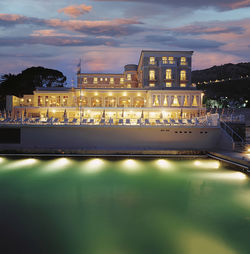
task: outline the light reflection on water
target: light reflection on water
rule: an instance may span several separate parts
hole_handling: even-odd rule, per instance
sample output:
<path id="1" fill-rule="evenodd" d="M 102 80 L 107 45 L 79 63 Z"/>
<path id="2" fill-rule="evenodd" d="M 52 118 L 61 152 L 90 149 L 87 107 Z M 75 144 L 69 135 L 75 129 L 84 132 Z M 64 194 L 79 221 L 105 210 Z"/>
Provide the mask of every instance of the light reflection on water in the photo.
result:
<path id="1" fill-rule="evenodd" d="M 217 253 L 223 254 L 234 253 L 248 253 L 250 246 L 248 239 L 250 231 L 250 209 L 249 200 L 250 186 L 248 177 L 242 173 L 230 170 L 224 165 L 215 160 L 200 159 L 196 160 L 153 159 L 142 160 L 134 159 L 121 159 L 111 160 L 96 158 L 81 160 L 62 158 L 49 160 L 27 159 L 20 159 L 12 160 L 0 157 L 0 238 L 3 242 L 0 247 L 4 248 L 6 253 L 76 253 L 105 254 L 172 253 L 176 254 Z"/>

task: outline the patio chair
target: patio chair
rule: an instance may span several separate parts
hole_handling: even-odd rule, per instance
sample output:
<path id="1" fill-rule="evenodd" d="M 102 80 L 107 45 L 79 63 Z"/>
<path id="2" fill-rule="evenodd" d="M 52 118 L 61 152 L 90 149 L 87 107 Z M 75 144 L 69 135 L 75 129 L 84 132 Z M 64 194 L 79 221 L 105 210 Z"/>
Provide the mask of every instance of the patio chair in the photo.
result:
<path id="1" fill-rule="evenodd" d="M 163 121 L 165 125 L 170 124 L 168 120 L 164 119 L 166 120 Z"/>
<path id="2" fill-rule="evenodd" d="M 123 119 L 119 119 L 119 122 L 117 122 L 121 125 L 123 125 Z"/>
<path id="3" fill-rule="evenodd" d="M 65 119 L 61 122 L 64 124 L 66 124 L 70 121 L 69 120 L 68 118 L 63 118 Z"/>
<path id="4" fill-rule="evenodd" d="M 126 119 L 126 124 L 129 125 L 131 124 L 130 119 Z"/>
<path id="5" fill-rule="evenodd" d="M 103 117 L 100 122 L 100 124 L 105 124 L 105 119 Z"/>
<path id="6" fill-rule="evenodd" d="M 86 118 L 82 119 L 82 122 L 80 123 L 87 124 L 87 119 Z"/>
<path id="7" fill-rule="evenodd" d="M 174 119 L 170 119 L 170 124 L 176 124 L 176 121 Z"/>
<path id="8" fill-rule="evenodd" d="M 77 122 L 77 118 L 73 118 L 73 120 L 69 123 L 73 124 L 76 124 Z"/>
<path id="9" fill-rule="evenodd" d="M 150 125 L 149 119 L 145 119 L 145 123 L 146 125 Z"/>
<path id="10" fill-rule="evenodd" d="M 28 123 L 29 122 L 29 118 L 25 118 L 23 122 L 24 123 Z"/>
<path id="11" fill-rule="evenodd" d="M 59 121 L 59 120 L 60 119 L 57 118 L 53 119 L 53 124 L 56 123 L 60 122 Z"/>
<path id="12" fill-rule="evenodd" d="M 156 120 L 156 124 L 159 125 L 163 124 L 162 123 L 160 120 Z"/>
<path id="13" fill-rule="evenodd" d="M 94 124 L 94 119 L 89 119 L 88 125 L 89 124 Z"/>
<path id="14" fill-rule="evenodd" d="M 113 119 L 111 118 L 110 117 L 109 122 L 110 125 L 113 124 Z"/>

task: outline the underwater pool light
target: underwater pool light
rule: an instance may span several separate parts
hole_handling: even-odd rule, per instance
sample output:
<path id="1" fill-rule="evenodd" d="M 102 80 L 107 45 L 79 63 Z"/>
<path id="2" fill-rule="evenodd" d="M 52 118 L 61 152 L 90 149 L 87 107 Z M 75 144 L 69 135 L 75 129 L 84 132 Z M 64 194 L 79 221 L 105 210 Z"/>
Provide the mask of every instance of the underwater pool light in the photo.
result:
<path id="1" fill-rule="evenodd" d="M 60 171 L 66 168 L 71 164 L 72 164 L 72 161 L 70 159 L 66 158 L 57 158 L 59 159 L 55 159 L 51 161 L 46 165 L 43 168 L 44 171 L 47 172 L 55 172 Z"/>
<path id="2" fill-rule="evenodd" d="M 195 162 L 194 160 L 194 165 L 198 167 L 210 169 L 218 169 L 220 166 L 220 162 L 218 161 L 202 161 L 196 160 Z"/>
<path id="3" fill-rule="evenodd" d="M 169 169 L 170 167 L 170 162 L 168 160 L 164 159 L 159 159 L 155 161 L 155 163 L 158 169 L 162 170 L 160 171 L 165 171 Z"/>
<path id="4" fill-rule="evenodd" d="M 103 159 L 95 158 L 96 159 L 91 159 L 86 162 L 83 164 L 83 168 L 84 172 L 89 173 L 97 173 L 103 170 L 103 169 L 105 165 L 105 161 Z"/>
<path id="5" fill-rule="evenodd" d="M 6 166 L 6 169 L 16 169 L 25 167 L 29 167 L 34 165 L 38 163 L 39 160 L 33 158 L 29 158 L 29 159 L 18 160 L 14 162 L 10 163 Z"/>
<path id="6" fill-rule="evenodd" d="M 122 162 L 122 169 L 127 172 L 132 172 L 130 173 L 140 171 L 141 167 L 140 168 L 140 164 L 137 160 L 131 159 L 127 159 L 123 161 Z"/>

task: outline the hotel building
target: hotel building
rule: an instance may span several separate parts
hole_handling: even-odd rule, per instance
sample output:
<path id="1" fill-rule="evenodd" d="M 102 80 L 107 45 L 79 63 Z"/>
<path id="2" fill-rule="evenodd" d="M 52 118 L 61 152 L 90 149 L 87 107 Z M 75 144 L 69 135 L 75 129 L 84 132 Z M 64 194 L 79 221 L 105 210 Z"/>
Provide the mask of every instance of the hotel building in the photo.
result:
<path id="1" fill-rule="evenodd" d="M 150 124 L 155 124 L 156 119 L 169 119 L 192 118 L 203 114 L 205 110 L 202 105 L 202 101 L 203 93 L 191 84 L 191 71 L 192 51 L 142 51 L 140 57 L 138 65 L 132 64 L 125 65 L 123 74 L 77 73 L 77 88 L 37 88 L 32 95 L 25 95 L 21 98 L 10 96 L 7 97 L 7 110 L 10 110 L 13 118 L 44 119 L 49 118 L 56 119 L 60 122 L 66 118 L 75 123 L 86 122 L 99 123 L 103 118 L 113 124 L 119 124 L 119 119 L 130 119 L 130 124 L 135 124 L 139 118 L 149 119 Z"/>

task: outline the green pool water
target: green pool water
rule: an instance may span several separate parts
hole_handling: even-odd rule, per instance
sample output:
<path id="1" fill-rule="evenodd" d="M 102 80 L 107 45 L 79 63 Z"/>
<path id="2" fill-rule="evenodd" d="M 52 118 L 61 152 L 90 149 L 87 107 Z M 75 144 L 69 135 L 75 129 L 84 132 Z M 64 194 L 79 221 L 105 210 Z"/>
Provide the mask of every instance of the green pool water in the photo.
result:
<path id="1" fill-rule="evenodd" d="M 0 253 L 31 253 L 38 254 L 42 253 L 99 254 L 164 254 L 168 253 L 181 254 L 211 254 L 250 253 L 250 182 L 247 176 L 214 160 L 202 159 L 189 160 L 165 159 L 149 159 L 145 160 L 129 159 L 106 160 L 96 158 L 80 160 L 62 158 L 52 159 L 14 159 L 0 158 Z"/>

